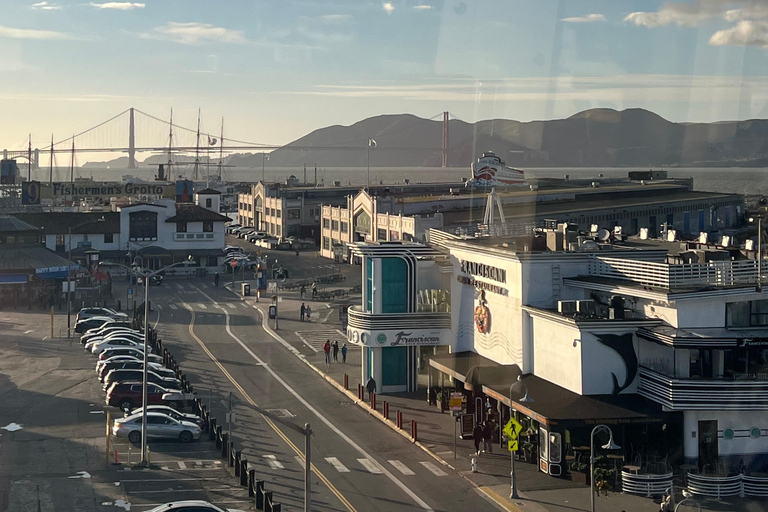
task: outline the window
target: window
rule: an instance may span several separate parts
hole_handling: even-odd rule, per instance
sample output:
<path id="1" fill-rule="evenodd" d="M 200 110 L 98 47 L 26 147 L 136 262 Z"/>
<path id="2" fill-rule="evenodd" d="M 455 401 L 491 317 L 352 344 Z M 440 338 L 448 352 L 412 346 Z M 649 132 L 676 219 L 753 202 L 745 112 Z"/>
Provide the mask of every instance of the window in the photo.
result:
<path id="1" fill-rule="evenodd" d="M 104 234 L 104 243 L 106 244 L 110 244 L 114 242 L 112 233 L 106 233 L 108 234 Z"/>
<path id="2" fill-rule="evenodd" d="M 299 209 L 290 209 L 292 210 L 288 210 L 288 219 L 300 219 L 301 215 L 301 210 Z"/>
<path id="3" fill-rule="evenodd" d="M 277 236 L 281 236 L 281 225 L 277 224 L 279 225 L 276 225 L 276 234 Z"/>
<path id="4" fill-rule="evenodd" d="M 328 250 L 330 249 L 330 241 L 329 237 L 323 237 L 323 249 Z"/>
<path id="5" fill-rule="evenodd" d="M 384 241 L 388 240 L 387 239 L 387 230 L 385 229 L 377 229 L 377 240 Z"/>
<path id="6" fill-rule="evenodd" d="M 749 301 L 729 303 L 726 304 L 726 327 L 745 327 L 768 326 L 768 300 L 759 300 L 757 301 Z"/>
<path id="7" fill-rule="evenodd" d="M 204 221 L 203 224 L 203 232 L 213 232 L 213 221 Z"/>
<path id="8" fill-rule="evenodd" d="M 177 222 L 176 225 L 176 232 L 180 233 L 184 233 L 187 232 L 187 223 L 185 222 Z"/>
<path id="9" fill-rule="evenodd" d="M 212 199 L 210 198 L 206 198 L 205 202 L 206 208 L 211 208 L 212 206 Z"/>
<path id="10" fill-rule="evenodd" d="M 61 234 L 57 234 L 55 242 L 56 246 L 55 250 L 60 252 L 65 250 L 65 246 L 66 242 L 65 235 Z"/>
<path id="11" fill-rule="evenodd" d="M 149 211 L 140 211 L 130 213 L 129 218 L 129 240 L 134 241 L 153 241 L 157 240 L 157 213 Z"/>
<path id="12" fill-rule="evenodd" d="M 282 210 L 278 209 L 276 211 L 276 216 L 277 218 L 281 218 L 281 211 Z"/>
<path id="13" fill-rule="evenodd" d="M 291 224 L 286 227 L 286 234 L 289 236 L 294 236 L 299 237 L 301 232 L 301 225 L 299 224 Z"/>
<path id="14" fill-rule="evenodd" d="M 332 225 L 331 229 L 334 231 L 338 231 L 339 229 L 339 221 L 333 219 L 331 223 Z"/>
<path id="15" fill-rule="evenodd" d="M 341 229 L 341 233 L 347 233 L 348 231 L 348 223 L 342 221 L 340 224 Z"/>
<path id="16" fill-rule="evenodd" d="M 323 220 L 323 228 L 325 229 L 329 229 L 330 227 L 330 223 L 329 219 L 325 218 Z"/>

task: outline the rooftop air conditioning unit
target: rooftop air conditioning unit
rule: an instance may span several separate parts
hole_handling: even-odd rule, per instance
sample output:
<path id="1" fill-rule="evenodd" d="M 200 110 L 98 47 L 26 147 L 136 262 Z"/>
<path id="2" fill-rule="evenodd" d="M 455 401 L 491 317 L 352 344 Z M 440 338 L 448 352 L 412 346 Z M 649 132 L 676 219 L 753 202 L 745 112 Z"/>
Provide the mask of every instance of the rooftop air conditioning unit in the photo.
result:
<path id="1" fill-rule="evenodd" d="M 558 301 L 558 312 L 563 315 L 569 316 L 574 315 L 577 311 L 577 301 L 573 300 L 569 300 L 567 301 Z"/>
<path id="2" fill-rule="evenodd" d="M 707 244 L 708 242 L 708 233 L 706 232 L 701 232 L 700 231 L 698 240 L 700 244 Z"/>
<path id="3" fill-rule="evenodd" d="M 576 308 L 578 313 L 582 315 L 588 316 L 592 316 L 596 314 L 596 306 L 594 300 L 580 300 L 576 302 Z"/>
<path id="4" fill-rule="evenodd" d="M 725 235 L 722 237 L 721 244 L 724 247 L 729 247 L 731 244 L 731 236 Z"/>
<path id="5" fill-rule="evenodd" d="M 751 239 L 749 239 L 745 241 L 745 250 L 750 251 L 754 251 L 755 249 L 755 241 Z"/>

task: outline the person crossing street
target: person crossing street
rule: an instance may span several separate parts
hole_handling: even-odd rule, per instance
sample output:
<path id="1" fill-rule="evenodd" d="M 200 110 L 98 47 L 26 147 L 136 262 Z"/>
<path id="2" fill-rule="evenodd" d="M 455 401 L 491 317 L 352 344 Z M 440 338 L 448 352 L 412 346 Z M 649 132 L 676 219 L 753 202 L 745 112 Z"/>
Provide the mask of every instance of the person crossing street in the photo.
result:
<path id="1" fill-rule="evenodd" d="M 326 340 L 326 341 L 323 345 L 323 350 L 325 354 L 325 360 L 326 364 L 330 364 L 330 357 L 331 347 L 330 340 Z"/>

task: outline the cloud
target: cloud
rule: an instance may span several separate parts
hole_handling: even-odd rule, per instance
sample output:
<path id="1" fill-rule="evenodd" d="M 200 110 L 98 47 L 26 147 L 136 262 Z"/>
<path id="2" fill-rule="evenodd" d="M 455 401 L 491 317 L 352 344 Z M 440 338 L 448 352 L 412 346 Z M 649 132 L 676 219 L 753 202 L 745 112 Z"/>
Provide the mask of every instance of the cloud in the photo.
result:
<path id="1" fill-rule="evenodd" d="M 382 4 L 382 9 L 386 12 L 384 13 L 391 14 L 395 10 L 395 6 L 390 2 L 386 2 Z"/>
<path id="2" fill-rule="evenodd" d="M 705 21 L 720 17 L 723 13 L 722 0 L 701 0 L 694 3 L 665 3 L 657 12 L 634 12 L 627 15 L 623 21 L 638 26 L 653 28 L 674 24 L 679 26 L 694 27 Z"/>
<path id="3" fill-rule="evenodd" d="M 248 42 L 240 30 L 232 30 L 222 27 L 217 27 L 211 24 L 193 22 L 187 23 L 169 22 L 164 25 L 154 28 L 152 33 L 146 34 L 140 34 L 141 37 L 168 40 L 184 44 L 197 44 L 211 41 L 216 42 L 236 44 L 243 44 Z"/>
<path id="4" fill-rule="evenodd" d="M 759 21 L 742 20 L 738 22 L 735 26 L 725 30 L 721 30 L 712 35 L 708 44 L 715 46 L 727 46 L 731 45 L 740 46 L 756 46 L 768 48 L 768 23 Z"/>
<path id="5" fill-rule="evenodd" d="M 724 19 L 728 21 L 737 21 L 751 19 L 764 19 L 768 18 L 768 5 L 752 5 L 752 6 L 736 9 L 727 10 L 724 15 Z"/>
<path id="6" fill-rule="evenodd" d="M 53 39 L 66 39 L 70 37 L 67 34 L 53 31 L 29 29 L 22 29 L 0 26 L 0 38 L 27 39 L 36 39 L 40 40 Z"/>
<path id="7" fill-rule="evenodd" d="M 605 15 L 597 13 L 599 14 L 589 14 L 584 16 L 563 18 L 561 21 L 567 23 L 582 23 L 605 22 L 606 20 Z"/>
<path id="8" fill-rule="evenodd" d="M 433 6 L 432 5 L 420 4 L 421 5 L 417 5 L 413 6 L 413 9 L 420 10 L 429 10 L 433 9 Z"/>
<path id="9" fill-rule="evenodd" d="M 321 20 L 327 22 L 346 22 L 352 19 L 352 16 L 348 14 L 330 14 L 326 15 L 319 16 Z"/>
<path id="10" fill-rule="evenodd" d="M 63 8 L 62 7 L 54 4 L 50 4 L 46 1 L 42 1 L 34 4 L 30 7 L 33 9 L 40 10 L 60 10 Z"/>
<path id="11" fill-rule="evenodd" d="M 108 2 L 104 3 L 90 3 L 89 5 L 100 10 L 104 9 L 123 10 L 131 10 L 139 8 L 140 9 L 145 7 L 145 3 L 123 2 Z"/>

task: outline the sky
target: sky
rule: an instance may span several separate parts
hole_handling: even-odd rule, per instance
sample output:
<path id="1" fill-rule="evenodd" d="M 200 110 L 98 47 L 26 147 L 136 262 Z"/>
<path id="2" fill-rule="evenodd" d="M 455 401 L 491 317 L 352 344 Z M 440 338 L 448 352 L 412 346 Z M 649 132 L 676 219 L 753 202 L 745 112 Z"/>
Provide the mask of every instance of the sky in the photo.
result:
<path id="1" fill-rule="evenodd" d="M 768 117 L 768 0 L 702 0 L 681 2 L 572 0 L 315 0 L 143 0 L 139 2 L 2 0 L 4 16 L 0 17 L 0 146 L 10 149 L 26 148 L 30 133 L 36 148 L 81 132 L 133 107 L 165 120 L 173 110 L 174 122 L 194 129 L 200 111 L 203 132 L 219 133 L 223 117 L 226 138 L 268 144 L 285 144 L 319 128 L 335 124 L 348 125 L 368 117 L 389 113 L 409 113 L 429 119 L 446 111 L 467 122 L 497 118 L 522 120 L 563 118 L 589 108 L 647 108 L 675 122 L 701 122 Z M 123 117 L 80 139 L 80 146 L 114 144 L 125 139 L 127 117 Z M 161 124 L 143 120 L 142 144 L 162 144 L 168 140 Z"/>

